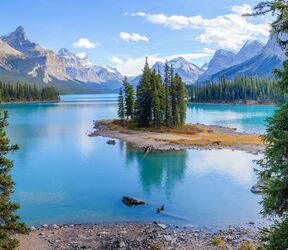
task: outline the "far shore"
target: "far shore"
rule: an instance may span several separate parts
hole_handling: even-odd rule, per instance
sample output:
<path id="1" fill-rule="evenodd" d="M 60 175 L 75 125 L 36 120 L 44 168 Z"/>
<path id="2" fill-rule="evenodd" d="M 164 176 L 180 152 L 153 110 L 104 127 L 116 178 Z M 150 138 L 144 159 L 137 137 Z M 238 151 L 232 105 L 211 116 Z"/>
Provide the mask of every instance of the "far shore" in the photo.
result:
<path id="1" fill-rule="evenodd" d="M 223 105 L 227 105 L 244 106 L 273 106 L 273 107 L 278 105 L 274 103 L 245 103 L 229 102 L 193 102 L 189 101 L 188 104 L 195 104 L 199 105 L 197 104 L 210 105 L 219 105 L 219 106 Z"/>
<path id="2" fill-rule="evenodd" d="M 60 102 L 60 99 L 56 100 L 49 100 L 45 101 L 41 100 L 29 101 L 14 101 L 4 102 L 0 102 L 0 106 L 2 104 L 8 105 L 6 104 L 26 104 L 41 103 L 47 103 Z"/>
<path id="3" fill-rule="evenodd" d="M 242 248 L 240 249 L 255 249 L 259 242 L 259 234 L 257 226 L 252 222 L 247 223 L 247 227 L 238 227 L 230 226 L 224 230 L 220 230 L 214 233 L 196 229 L 192 227 L 188 227 L 182 228 L 174 227 L 161 223 L 154 222 L 149 224 L 134 224 L 128 223 L 101 225 L 102 224 L 88 225 L 43 225 L 37 228 L 31 226 L 30 233 L 26 235 L 17 235 L 16 238 L 20 240 L 20 246 L 17 250 L 26 250 L 34 249 L 41 250 L 64 249 L 134 249 L 142 250 L 153 249 L 163 250 L 166 249 L 178 249 L 182 250 L 187 249 L 203 250 L 224 249 L 239 249 L 242 247 L 249 246 L 252 248 Z"/>
<path id="4" fill-rule="evenodd" d="M 193 124 L 187 124 L 182 128 L 166 130 L 164 129 L 142 129 L 138 128 L 127 121 L 113 120 L 103 120 L 101 121 L 96 121 L 94 125 L 95 130 L 88 136 L 99 136 L 117 139 L 130 143 L 136 147 L 148 151 L 155 150 L 164 151 L 192 149 L 203 149 L 207 150 L 216 149 L 222 149 L 241 150 L 249 153 L 256 154 L 264 152 L 265 146 L 263 143 L 261 135 L 236 132 L 236 129 L 213 125 Z"/>

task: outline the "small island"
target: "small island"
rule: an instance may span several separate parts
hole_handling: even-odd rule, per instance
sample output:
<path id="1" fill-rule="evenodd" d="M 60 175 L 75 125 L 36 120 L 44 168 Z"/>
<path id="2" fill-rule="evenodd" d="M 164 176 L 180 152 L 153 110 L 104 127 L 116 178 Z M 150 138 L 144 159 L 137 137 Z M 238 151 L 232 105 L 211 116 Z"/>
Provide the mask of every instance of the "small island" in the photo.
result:
<path id="1" fill-rule="evenodd" d="M 119 139 L 128 143 L 130 143 L 137 148 L 139 148 L 150 151 L 151 150 L 167 151 L 172 150 L 197 149 L 224 149 L 241 150 L 255 154 L 262 153 L 265 148 L 261 136 L 257 134 L 250 134 L 237 132 L 235 129 L 214 125 L 192 124 L 186 124 L 179 128 L 174 128 L 168 129 L 163 127 L 161 128 L 140 128 L 138 127 L 130 121 L 114 120 L 103 120 L 99 121 L 96 121 L 94 126 L 95 130 L 89 136 L 100 136 Z"/>
<path id="2" fill-rule="evenodd" d="M 114 120 L 108 120 L 96 121 L 94 125 L 95 131 L 90 134 L 90 136 L 101 136 L 120 139 L 146 151 L 155 150 L 165 151 L 172 150 L 197 149 L 223 149 L 242 150 L 251 153 L 256 154 L 264 152 L 265 147 L 263 143 L 261 135 L 236 132 L 236 129 L 213 125 L 193 124 L 186 124 L 187 94 L 187 90 L 185 84 L 179 75 L 174 73 L 172 65 L 165 64 L 165 70 L 163 82 L 160 75 L 154 70 L 150 69 L 146 58 L 145 66 L 135 94 L 133 86 L 127 82 L 127 78 L 124 79 L 123 86 L 120 90 L 118 100 L 118 119 Z M 109 141 L 109 144 L 116 144 Z"/>

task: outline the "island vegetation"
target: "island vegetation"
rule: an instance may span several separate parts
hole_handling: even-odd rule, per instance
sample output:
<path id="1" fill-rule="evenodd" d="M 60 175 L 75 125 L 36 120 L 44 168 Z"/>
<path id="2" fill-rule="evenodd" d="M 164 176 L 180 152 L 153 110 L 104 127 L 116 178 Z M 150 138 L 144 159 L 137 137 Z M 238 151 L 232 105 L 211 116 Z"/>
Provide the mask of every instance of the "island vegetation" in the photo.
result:
<path id="1" fill-rule="evenodd" d="M 173 73 L 173 67 L 166 62 L 165 67 L 165 76 L 163 82 L 161 75 L 154 70 L 151 70 L 146 57 L 146 61 L 135 96 L 133 86 L 127 82 L 127 78 L 124 79 L 123 84 L 123 88 L 120 89 L 118 105 L 118 117 L 122 120 L 127 119 L 132 121 L 139 127 L 164 127 L 169 128 L 176 127 L 180 127 L 184 125 L 186 117 L 187 99 L 187 92 L 185 84 L 179 75 Z"/>
<path id="2" fill-rule="evenodd" d="M 260 135 L 254 134 L 239 133 L 234 129 L 211 125 L 209 126 L 201 124 L 185 124 L 187 104 L 187 92 L 185 84 L 179 75 L 173 73 L 173 67 L 165 63 L 164 81 L 155 70 L 151 70 L 146 59 L 145 66 L 135 94 L 132 85 L 128 83 L 126 77 L 123 82 L 123 88 L 120 89 L 118 101 L 118 120 L 113 120 L 95 121 L 95 127 L 97 130 L 91 133 L 90 136 L 103 136 L 115 138 L 134 144 L 136 147 L 143 148 L 147 150 L 180 150 L 190 148 L 206 149 L 217 148 L 229 148 L 247 151 L 251 153 L 258 153 L 263 151 L 264 147 L 262 139 Z"/>
<path id="3" fill-rule="evenodd" d="M 0 102 L 3 103 L 26 102 L 36 102 L 55 101 L 59 100 L 59 93 L 54 87 L 50 86 L 45 86 L 40 88 L 35 85 L 33 85 L 25 83 L 21 83 L 13 84 L 2 82 L 0 80 Z"/>
<path id="4" fill-rule="evenodd" d="M 196 84 L 196 85 L 190 87 L 190 101 L 198 103 L 240 103 L 244 104 L 251 103 L 267 104 L 282 103 L 288 100 L 288 96 L 283 93 L 278 87 L 278 84 L 276 79 L 272 77 L 271 78 L 254 76 L 252 77 L 246 76 L 237 76 L 232 80 L 227 80 L 224 76 L 216 82 L 210 82 L 203 85 Z"/>

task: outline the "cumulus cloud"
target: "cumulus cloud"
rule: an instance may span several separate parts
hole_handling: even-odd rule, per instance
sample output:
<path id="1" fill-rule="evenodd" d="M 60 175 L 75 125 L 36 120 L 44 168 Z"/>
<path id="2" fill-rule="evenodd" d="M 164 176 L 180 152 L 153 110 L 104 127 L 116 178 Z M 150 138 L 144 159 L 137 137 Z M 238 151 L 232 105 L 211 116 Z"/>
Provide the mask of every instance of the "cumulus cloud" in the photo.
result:
<path id="1" fill-rule="evenodd" d="M 120 64 L 123 63 L 123 60 L 118 57 L 114 56 L 112 56 L 108 58 L 108 60 L 116 64 Z"/>
<path id="2" fill-rule="evenodd" d="M 94 43 L 90 41 L 86 38 L 82 38 L 78 39 L 78 41 L 73 43 L 72 46 L 75 48 L 80 48 L 91 49 L 99 47 L 100 44 L 98 43 Z"/>
<path id="3" fill-rule="evenodd" d="M 144 36 L 137 33 L 133 33 L 121 32 L 119 35 L 121 39 L 127 41 L 125 42 L 133 41 L 137 42 L 140 41 L 149 42 L 149 40 L 147 36 Z"/>
<path id="4" fill-rule="evenodd" d="M 251 12 L 251 7 L 247 4 L 232 7 L 229 14 L 219 16 L 210 19 L 206 19 L 199 15 L 195 16 L 188 16 L 174 15 L 168 16 L 164 14 L 150 14 L 142 12 L 129 14 L 132 16 L 137 16 L 142 17 L 153 24 L 159 24 L 171 28 L 172 30 L 191 29 L 199 29 L 204 31 L 195 39 L 207 44 L 215 44 L 222 48 L 239 49 L 244 42 L 249 39 L 254 39 L 260 36 L 269 36 L 270 30 L 270 26 L 266 23 L 262 23 L 256 24 L 252 23 L 248 17 L 243 17 L 242 14 Z"/>
<path id="5" fill-rule="evenodd" d="M 142 57 L 132 58 L 127 58 L 121 59 L 117 57 L 115 61 L 114 59 L 115 66 L 119 72 L 120 72 L 124 75 L 131 76 L 135 76 L 141 74 L 143 68 L 145 63 L 145 60 L 146 56 L 140 56 Z M 189 61 L 195 59 L 206 58 L 211 56 L 214 52 L 214 50 L 206 48 L 200 51 L 196 51 L 195 53 L 177 54 L 171 55 L 165 57 L 158 54 L 155 54 L 147 55 L 150 66 L 157 62 L 165 62 L 166 60 L 170 60 L 174 58 L 181 57 Z M 111 62 L 113 56 L 109 58 Z M 119 62 L 115 62 L 117 61 L 117 59 L 119 59 Z"/>

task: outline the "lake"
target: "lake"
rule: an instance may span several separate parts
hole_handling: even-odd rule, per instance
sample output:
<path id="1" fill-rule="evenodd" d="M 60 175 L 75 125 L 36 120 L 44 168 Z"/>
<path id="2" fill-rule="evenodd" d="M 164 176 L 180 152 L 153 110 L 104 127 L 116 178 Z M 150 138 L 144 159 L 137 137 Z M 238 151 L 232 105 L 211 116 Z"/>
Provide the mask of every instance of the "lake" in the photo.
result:
<path id="1" fill-rule="evenodd" d="M 93 129 L 93 120 L 115 118 L 117 113 L 117 95 L 77 95 L 73 96 L 62 96 L 60 103 L 46 103 L 2 105 L 3 109 L 8 110 L 10 115 L 8 133 L 12 142 L 20 144 L 20 150 L 12 155 L 15 165 L 12 175 L 17 184 L 13 198 L 22 205 L 19 214 L 27 224 L 74 223 L 144 222 L 159 221 L 179 225 L 190 225 L 201 228 L 206 227 L 220 228 L 231 224 L 242 225 L 250 221 L 260 222 L 259 212 L 261 208 L 258 203 L 262 197 L 250 193 L 250 188 L 257 181 L 253 169 L 257 167 L 253 161 L 261 157 L 238 151 L 224 150 L 189 150 L 178 152 L 152 152 L 147 155 L 120 141 L 114 146 L 106 144 L 107 138 L 86 136 Z M 273 113 L 275 107 L 267 106 L 205 105 L 192 105 L 188 107 L 187 118 L 188 122 L 196 122 L 234 127 L 241 131 L 260 133 L 265 131 L 264 120 Z M 129 208 L 121 203 L 121 198 L 125 195 L 147 200 L 148 205 Z M 165 214 L 156 214 L 156 208 L 165 205 Z"/>

